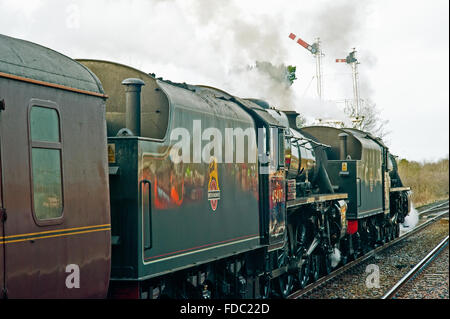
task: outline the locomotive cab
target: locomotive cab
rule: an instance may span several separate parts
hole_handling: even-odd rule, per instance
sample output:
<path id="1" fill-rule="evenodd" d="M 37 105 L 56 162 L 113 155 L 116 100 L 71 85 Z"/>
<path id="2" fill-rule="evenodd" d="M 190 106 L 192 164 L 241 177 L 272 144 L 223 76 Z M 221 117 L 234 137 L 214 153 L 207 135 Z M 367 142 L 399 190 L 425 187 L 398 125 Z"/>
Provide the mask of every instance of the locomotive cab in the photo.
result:
<path id="1" fill-rule="evenodd" d="M 269 104 L 263 101 L 253 99 L 266 109 L 267 112 L 283 126 L 285 152 L 284 153 L 286 177 L 288 185 L 288 199 L 293 199 L 296 197 L 307 196 L 318 191 L 313 189 L 317 186 L 312 182 L 316 180 L 319 166 L 318 168 L 314 147 L 317 145 L 311 144 L 312 140 L 305 136 L 298 130 L 291 128 L 289 120 L 285 113 L 269 107 Z"/>
<path id="2" fill-rule="evenodd" d="M 385 175 L 383 169 L 383 148 L 372 139 L 365 133 L 352 129 L 338 129 L 330 127 L 320 126 L 303 128 L 306 132 L 318 138 L 320 142 L 332 146 L 326 150 L 328 158 L 328 171 L 332 184 L 338 187 L 337 191 L 348 193 L 350 201 L 347 218 L 352 219 L 358 219 L 382 213 L 390 207 L 383 202 L 385 183 Z"/>

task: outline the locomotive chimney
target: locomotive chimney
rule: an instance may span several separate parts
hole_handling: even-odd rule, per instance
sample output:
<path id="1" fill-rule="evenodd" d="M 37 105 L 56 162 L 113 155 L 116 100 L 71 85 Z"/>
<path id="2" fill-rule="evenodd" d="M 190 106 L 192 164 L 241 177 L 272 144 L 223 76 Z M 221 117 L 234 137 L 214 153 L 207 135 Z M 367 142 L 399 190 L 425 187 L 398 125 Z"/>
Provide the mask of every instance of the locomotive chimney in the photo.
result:
<path id="1" fill-rule="evenodd" d="M 146 85 L 142 80 L 135 78 L 129 78 L 122 81 L 122 85 L 126 86 L 125 93 L 126 91 L 126 127 L 136 136 L 141 136 L 141 86 Z"/>
<path id="2" fill-rule="evenodd" d="M 345 160 L 347 156 L 347 140 L 348 134 L 344 133 L 342 133 L 338 135 L 340 140 L 340 160 Z"/>
<path id="3" fill-rule="evenodd" d="M 297 121 L 296 123 L 297 117 L 300 115 L 297 112 L 293 111 L 284 111 L 287 117 L 289 122 L 289 126 L 294 129 L 297 129 Z"/>

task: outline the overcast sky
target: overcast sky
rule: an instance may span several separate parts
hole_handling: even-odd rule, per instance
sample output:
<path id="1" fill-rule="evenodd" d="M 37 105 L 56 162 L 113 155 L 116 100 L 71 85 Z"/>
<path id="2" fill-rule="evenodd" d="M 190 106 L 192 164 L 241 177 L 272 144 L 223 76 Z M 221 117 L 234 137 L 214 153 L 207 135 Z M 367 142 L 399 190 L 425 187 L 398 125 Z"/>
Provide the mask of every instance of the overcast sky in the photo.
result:
<path id="1" fill-rule="evenodd" d="M 381 119 L 388 120 L 386 141 L 393 153 L 410 160 L 435 160 L 449 156 L 449 0 L 354 0 L 274 1 L 176 0 L 130 1 L 110 0 L 90 1 L 40 0 L 20 1 L 0 0 L 0 33 L 38 43 L 61 52 L 73 58 L 103 59 L 123 63 L 174 81 L 215 86 L 242 97 L 257 97 L 266 99 L 280 107 L 294 108 L 309 118 L 340 119 L 343 115 L 341 103 L 318 103 L 315 82 L 315 62 L 310 53 L 287 37 L 292 32 L 312 44 L 317 37 L 321 38 L 324 53 L 323 64 L 324 100 L 329 101 L 342 101 L 353 97 L 351 70 L 348 65 L 335 63 L 335 58 L 345 58 L 352 48 L 357 48 L 359 62 L 361 98 L 375 102 Z M 270 85 L 261 74 L 247 71 L 258 61 L 297 66 L 297 79 L 287 94 Z"/>

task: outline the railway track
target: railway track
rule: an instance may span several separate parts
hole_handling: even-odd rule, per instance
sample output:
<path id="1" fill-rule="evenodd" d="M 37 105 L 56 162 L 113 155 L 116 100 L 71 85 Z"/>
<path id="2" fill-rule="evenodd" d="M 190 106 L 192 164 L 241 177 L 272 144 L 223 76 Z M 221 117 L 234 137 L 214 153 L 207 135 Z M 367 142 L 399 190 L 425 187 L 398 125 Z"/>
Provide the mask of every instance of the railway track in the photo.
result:
<path id="1" fill-rule="evenodd" d="M 414 228 L 402 234 L 397 238 L 371 251 L 355 260 L 340 267 L 328 275 L 323 277 L 306 287 L 291 294 L 287 299 L 298 299 L 310 295 L 316 291 L 318 291 L 327 284 L 334 281 L 335 279 L 357 267 L 375 256 L 404 241 L 414 235 L 417 234 L 443 217 L 448 213 L 448 201 L 438 204 L 428 208 L 423 211 L 419 212 L 419 215 L 429 214 L 434 213 L 435 215 L 429 217 L 429 219 L 424 222 L 419 224 Z"/>
<path id="2" fill-rule="evenodd" d="M 420 226 L 421 224 L 425 222 L 429 219 L 433 217 L 438 213 L 444 210 L 449 209 L 449 202 L 447 199 L 446 201 L 437 203 L 433 205 L 420 208 L 419 207 L 416 211 L 416 215 L 417 221 L 415 222 L 415 226 L 411 229 L 407 224 L 409 223 L 405 223 L 405 226 L 402 225 L 400 229 L 400 236 L 404 235 L 404 234 L 409 232 L 414 229 L 414 227 Z"/>
<path id="3" fill-rule="evenodd" d="M 439 211 L 446 208 L 448 209 L 449 207 L 449 202 L 447 199 L 447 201 L 440 203 L 437 204 L 420 211 L 418 213 L 419 216 L 426 214 L 431 214 Z"/>
<path id="4" fill-rule="evenodd" d="M 434 249 L 418 263 L 389 290 L 381 299 L 393 299 L 404 285 L 407 283 L 419 273 L 425 269 L 430 263 L 433 260 L 441 253 L 442 249 L 448 245 L 449 239 L 448 234 Z"/>

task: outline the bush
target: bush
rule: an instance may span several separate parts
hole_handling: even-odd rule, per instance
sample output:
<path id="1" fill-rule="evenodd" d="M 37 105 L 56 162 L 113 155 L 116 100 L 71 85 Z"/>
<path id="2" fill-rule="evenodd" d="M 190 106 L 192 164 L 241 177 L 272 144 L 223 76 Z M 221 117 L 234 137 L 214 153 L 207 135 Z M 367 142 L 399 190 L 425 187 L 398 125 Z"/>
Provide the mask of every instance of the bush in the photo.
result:
<path id="1" fill-rule="evenodd" d="M 412 200 L 415 206 L 421 206 L 438 200 L 447 199 L 449 196 L 449 158 L 448 157 L 435 162 L 425 162 L 421 163 L 404 159 L 402 159 L 398 162 L 399 174 L 402 180 L 404 186 L 409 186 L 412 190 Z"/>

